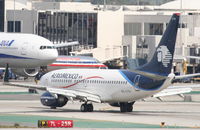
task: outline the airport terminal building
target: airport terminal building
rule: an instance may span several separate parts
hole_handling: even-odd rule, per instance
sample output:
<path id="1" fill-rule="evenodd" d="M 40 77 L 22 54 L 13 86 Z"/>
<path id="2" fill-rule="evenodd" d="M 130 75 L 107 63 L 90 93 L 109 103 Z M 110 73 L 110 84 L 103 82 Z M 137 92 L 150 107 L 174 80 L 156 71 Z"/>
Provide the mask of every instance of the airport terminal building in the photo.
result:
<path id="1" fill-rule="evenodd" d="M 92 48 L 96 48 L 97 46 L 97 13 L 86 13 L 66 12 L 55 12 L 48 11 L 44 12 L 39 12 L 38 15 L 38 35 L 40 35 L 52 41 L 56 44 L 59 43 L 73 41 L 79 41 L 80 45 L 84 45 L 89 46 Z M 68 53 L 62 52 L 66 55 Z"/>
<path id="2" fill-rule="evenodd" d="M 6 14 L 4 24 L 0 24 L 5 32 L 12 32 L 33 33 L 44 37 L 50 40 L 55 44 L 62 44 L 63 42 L 78 41 L 81 45 L 59 48 L 59 53 L 66 55 L 72 54 L 81 55 L 87 55 L 92 56 L 103 62 L 110 61 L 116 65 L 121 66 L 124 59 L 124 57 L 136 59 L 137 58 L 148 60 L 150 60 L 152 53 L 156 46 L 158 44 L 172 14 L 176 12 L 182 12 L 180 27 L 178 32 L 176 48 L 176 63 L 183 63 L 184 58 L 179 55 L 191 55 L 196 56 L 200 55 L 200 15 L 198 4 L 194 4 L 198 0 L 192 0 L 192 4 L 188 4 L 188 0 L 183 0 L 181 9 L 179 8 L 180 0 L 168 2 L 168 3 L 158 6 L 109 5 L 95 5 L 85 2 L 84 3 L 78 2 L 49 2 L 41 1 L 17 0 L 15 5 L 12 0 L 5 1 Z M 197 66 L 199 61 L 197 60 L 189 60 L 190 66 Z"/>

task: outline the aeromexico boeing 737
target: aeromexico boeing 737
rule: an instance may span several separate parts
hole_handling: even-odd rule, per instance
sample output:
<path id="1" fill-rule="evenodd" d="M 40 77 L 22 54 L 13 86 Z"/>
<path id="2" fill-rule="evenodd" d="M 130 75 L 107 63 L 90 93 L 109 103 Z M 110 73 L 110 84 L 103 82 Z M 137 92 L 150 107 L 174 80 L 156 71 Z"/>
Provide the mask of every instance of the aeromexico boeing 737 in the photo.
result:
<path id="1" fill-rule="evenodd" d="M 79 100 L 84 102 L 81 106 L 81 111 L 86 112 L 86 111 L 90 112 L 93 111 L 93 107 L 92 102 L 103 103 L 108 103 L 113 106 L 117 106 L 120 107 L 121 112 L 131 112 L 135 101 L 148 97 L 160 92 L 165 89 L 170 85 L 172 80 L 174 79 L 175 75 L 171 73 L 176 38 L 179 21 L 179 14 L 174 14 L 171 19 L 163 36 L 150 62 L 134 71 L 124 70 L 95 69 L 65 69 L 52 71 L 44 75 L 41 79 L 40 85 L 36 85 L 28 86 L 29 87 L 40 89 L 45 91 L 41 97 L 41 102 L 43 105 L 51 107 L 51 108 L 62 107 L 70 100 Z"/>
<path id="2" fill-rule="evenodd" d="M 0 33 L 0 67 L 4 67 L 8 64 L 12 71 L 17 74 L 23 76 L 35 76 L 37 73 L 40 66 L 45 66 L 51 63 L 57 59 L 58 53 L 54 45 L 48 40 L 42 37 L 35 35 L 31 34 L 11 33 Z"/>

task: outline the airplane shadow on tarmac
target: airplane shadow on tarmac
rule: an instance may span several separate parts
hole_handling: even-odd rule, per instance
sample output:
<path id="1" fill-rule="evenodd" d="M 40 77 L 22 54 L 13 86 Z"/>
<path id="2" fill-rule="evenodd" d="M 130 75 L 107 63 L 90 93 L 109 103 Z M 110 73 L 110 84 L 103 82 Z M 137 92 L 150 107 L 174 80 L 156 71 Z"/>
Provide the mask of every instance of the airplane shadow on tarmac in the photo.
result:
<path id="1" fill-rule="evenodd" d="M 22 113 L 20 114 L 25 113 L 57 113 L 55 112 L 62 113 L 84 113 L 88 114 L 89 113 L 93 114 L 94 113 L 107 113 L 124 115 L 143 116 L 178 116 L 189 115 L 187 116 L 198 114 L 199 116 L 200 112 L 188 112 L 172 111 L 156 111 L 158 110 L 152 111 L 153 110 L 149 111 L 148 110 L 146 111 L 138 111 L 137 109 L 137 111 L 122 113 L 118 110 L 95 110 L 92 112 L 80 112 L 80 110 L 78 109 L 63 109 L 57 108 L 59 109 L 53 109 L 42 107 L 26 107 L 32 109 L 34 109 L 35 110 L 21 111 L 5 112 L 8 113 Z"/>

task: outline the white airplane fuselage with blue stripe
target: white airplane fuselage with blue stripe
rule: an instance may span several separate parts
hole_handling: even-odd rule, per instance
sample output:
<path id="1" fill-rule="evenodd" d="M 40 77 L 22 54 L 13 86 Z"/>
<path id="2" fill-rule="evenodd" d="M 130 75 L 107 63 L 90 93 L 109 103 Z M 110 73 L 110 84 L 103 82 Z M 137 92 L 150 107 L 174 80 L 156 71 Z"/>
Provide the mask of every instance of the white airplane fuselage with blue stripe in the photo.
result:
<path id="1" fill-rule="evenodd" d="M 40 49 L 41 46 L 51 46 L 52 48 L 53 44 L 50 41 L 42 37 L 36 35 L 30 34 L 26 34 L 8 33 L 0 33 L 0 67 L 5 67 L 7 63 L 8 65 L 9 63 L 9 67 L 14 68 L 33 68 L 46 65 L 51 63 L 57 59 L 58 53 L 56 49 Z"/>

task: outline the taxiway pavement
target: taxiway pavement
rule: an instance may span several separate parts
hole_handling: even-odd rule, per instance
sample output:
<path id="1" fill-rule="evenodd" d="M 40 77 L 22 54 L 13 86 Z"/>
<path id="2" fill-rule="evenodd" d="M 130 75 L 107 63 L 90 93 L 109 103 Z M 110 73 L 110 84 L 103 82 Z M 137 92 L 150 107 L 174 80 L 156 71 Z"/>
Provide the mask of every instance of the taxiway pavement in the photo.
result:
<path id="1" fill-rule="evenodd" d="M 77 102 L 73 102 L 69 101 L 67 105 L 61 108 L 55 109 L 50 109 L 44 106 L 40 103 L 40 99 L 39 95 L 35 94 L 30 94 L 27 89 L 23 88 L 13 87 L 2 85 L 0 85 L 0 104 L 1 108 L 0 115 L 0 125 L 8 125 L 12 124 L 17 123 L 24 126 L 37 127 L 37 120 L 48 120 L 67 119 L 74 120 L 75 128 L 159 128 L 162 121 L 165 128 L 200 128 L 200 94 L 192 95 L 195 97 L 195 101 L 189 102 L 184 102 L 180 97 L 176 96 L 172 96 L 168 97 L 162 102 L 155 99 L 150 98 L 145 101 L 139 101 L 134 104 L 133 112 L 124 113 L 120 113 L 119 108 L 116 107 L 112 107 L 107 104 L 94 104 L 94 112 L 80 112 L 80 105 L 83 103 Z"/>

